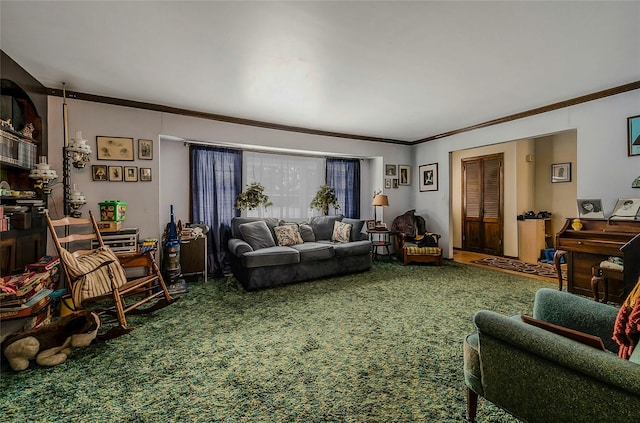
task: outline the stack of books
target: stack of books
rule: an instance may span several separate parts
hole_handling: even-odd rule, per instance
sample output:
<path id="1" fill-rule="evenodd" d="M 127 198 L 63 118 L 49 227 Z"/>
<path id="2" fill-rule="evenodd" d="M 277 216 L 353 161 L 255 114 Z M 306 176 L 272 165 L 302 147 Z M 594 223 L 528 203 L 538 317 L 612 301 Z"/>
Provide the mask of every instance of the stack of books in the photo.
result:
<path id="1" fill-rule="evenodd" d="M 58 286 L 60 279 L 60 260 L 58 256 L 43 256 L 36 262 L 25 266 L 24 272 L 30 272 L 43 273 L 49 271 L 50 273 L 50 283 L 47 287 L 52 290 L 56 290 Z"/>
<path id="2" fill-rule="evenodd" d="M 48 287 L 51 283 L 51 269 L 43 272 L 28 271 L 22 274 L 7 276 L 0 278 L 0 323 L 2 327 L 2 335 L 21 330 L 27 330 L 48 323 L 51 318 L 51 302 L 50 295 L 53 291 Z"/>

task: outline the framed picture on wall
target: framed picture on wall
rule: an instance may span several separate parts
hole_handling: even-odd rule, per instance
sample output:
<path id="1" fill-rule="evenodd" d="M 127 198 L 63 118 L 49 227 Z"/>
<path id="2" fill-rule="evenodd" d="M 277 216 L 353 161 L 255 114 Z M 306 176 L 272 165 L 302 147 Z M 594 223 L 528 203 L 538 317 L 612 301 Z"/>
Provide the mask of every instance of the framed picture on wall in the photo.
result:
<path id="1" fill-rule="evenodd" d="M 100 160 L 125 161 L 134 161 L 134 138 L 96 136 L 97 155 L 97 159 Z"/>
<path id="2" fill-rule="evenodd" d="M 396 165 L 392 165 L 389 164 L 385 165 L 385 176 L 395 177 L 397 174 L 397 167 Z"/>
<path id="3" fill-rule="evenodd" d="M 124 169 L 124 180 L 128 182 L 137 182 L 138 180 L 138 168 L 134 166 L 125 166 Z"/>
<path id="4" fill-rule="evenodd" d="M 138 158 L 144 160 L 153 160 L 153 144 L 152 140 L 144 139 L 138 139 Z"/>
<path id="5" fill-rule="evenodd" d="M 398 187 L 398 178 L 393 178 L 392 180 L 392 184 L 393 188 L 397 189 Z"/>
<path id="6" fill-rule="evenodd" d="M 434 191 L 438 191 L 438 163 L 434 163 L 430 164 L 424 165 L 419 166 L 419 177 L 420 179 L 419 184 L 421 192 Z"/>
<path id="7" fill-rule="evenodd" d="M 571 162 L 565 163 L 557 163 L 551 165 L 551 183 L 570 182 L 571 180 Z"/>
<path id="8" fill-rule="evenodd" d="M 409 165 L 399 165 L 398 167 L 399 179 L 399 185 L 402 185 L 409 186 L 411 181 L 411 166 Z"/>
<path id="9" fill-rule="evenodd" d="M 391 189 L 392 187 L 392 182 L 391 178 L 386 178 L 385 181 L 385 188 L 387 189 Z"/>
<path id="10" fill-rule="evenodd" d="M 107 181 L 107 166 L 103 165 L 92 165 L 92 180 L 95 181 Z"/>
<path id="11" fill-rule="evenodd" d="M 640 115 L 637 116 L 630 117 L 626 120 L 628 120 L 628 156 L 633 156 L 640 155 Z"/>
<path id="12" fill-rule="evenodd" d="M 152 181 L 151 168 L 140 168 L 140 181 Z"/>
<path id="13" fill-rule="evenodd" d="M 108 166 L 108 180 L 111 181 L 123 181 L 123 167 L 121 166 Z"/>

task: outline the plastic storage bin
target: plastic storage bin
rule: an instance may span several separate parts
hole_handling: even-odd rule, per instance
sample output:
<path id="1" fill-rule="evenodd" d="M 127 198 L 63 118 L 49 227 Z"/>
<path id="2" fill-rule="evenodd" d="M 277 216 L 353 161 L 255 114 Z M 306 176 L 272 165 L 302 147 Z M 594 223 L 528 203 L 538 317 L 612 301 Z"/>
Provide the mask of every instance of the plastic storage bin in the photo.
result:
<path id="1" fill-rule="evenodd" d="M 99 203 L 100 215 L 102 221 L 112 221 L 119 222 L 125 220 L 126 214 L 127 203 L 122 201 L 114 200 L 109 200 L 104 202 Z"/>

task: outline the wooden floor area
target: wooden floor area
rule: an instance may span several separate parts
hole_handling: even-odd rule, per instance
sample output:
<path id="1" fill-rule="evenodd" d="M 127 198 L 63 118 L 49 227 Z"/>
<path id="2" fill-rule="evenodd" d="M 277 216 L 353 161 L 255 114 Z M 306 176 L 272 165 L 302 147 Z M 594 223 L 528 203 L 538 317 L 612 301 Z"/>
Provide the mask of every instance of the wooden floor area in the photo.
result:
<path id="1" fill-rule="evenodd" d="M 457 262 L 476 266 L 481 267 L 488 268 L 485 266 L 481 266 L 472 262 L 489 256 L 485 254 L 478 253 L 454 249 L 453 260 Z M 492 268 L 495 270 L 501 271 L 507 273 L 522 275 L 529 277 L 554 283 L 557 285 L 558 281 L 556 278 L 552 278 L 544 277 L 536 275 L 526 275 L 522 273 L 498 268 Z"/>

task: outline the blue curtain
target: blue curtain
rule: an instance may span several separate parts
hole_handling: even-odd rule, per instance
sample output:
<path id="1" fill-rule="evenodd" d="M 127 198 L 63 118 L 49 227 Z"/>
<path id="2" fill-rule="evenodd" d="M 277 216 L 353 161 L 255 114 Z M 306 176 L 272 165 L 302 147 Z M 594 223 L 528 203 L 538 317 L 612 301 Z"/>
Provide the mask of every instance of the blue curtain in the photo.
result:
<path id="1" fill-rule="evenodd" d="M 360 161 L 357 159 L 348 159 L 326 158 L 326 184 L 334 188 L 341 208 L 341 212 L 345 217 L 360 219 Z"/>
<path id="2" fill-rule="evenodd" d="M 215 277 L 221 277 L 226 273 L 230 272 L 230 264 L 227 254 L 227 245 L 231 230 L 231 219 L 239 215 L 234 206 L 237 195 L 241 192 L 242 162 L 242 151 L 236 150 L 192 145 L 190 149 L 192 206 L 192 218 L 194 223 L 202 223 L 210 226 L 207 242 L 209 272 Z"/>

